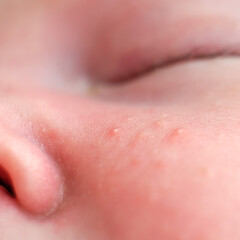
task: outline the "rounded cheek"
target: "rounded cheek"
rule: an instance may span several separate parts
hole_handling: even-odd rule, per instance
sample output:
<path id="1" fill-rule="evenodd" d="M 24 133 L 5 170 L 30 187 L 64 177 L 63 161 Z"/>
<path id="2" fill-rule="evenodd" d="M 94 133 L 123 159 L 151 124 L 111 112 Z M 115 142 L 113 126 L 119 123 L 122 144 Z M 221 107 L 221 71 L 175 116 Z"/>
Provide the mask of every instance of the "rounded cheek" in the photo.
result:
<path id="1" fill-rule="evenodd" d="M 185 128 L 184 133 L 175 127 L 165 132 L 146 134 L 133 148 L 131 144 L 111 160 L 115 163 L 110 172 L 106 166 L 100 176 L 98 171 L 94 173 L 96 184 L 94 191 L 94 198 L 104 221 L 113 238 L 122 239 L 131 239 L 131 235 L 145 240 L 149 233 L 151 237 L 158 236 L 164 239 L 178 238 L 180 236 L 192 236 L 188 239 L 196 239 L 200 237 L 216 237 L 220 240 L 237 229 L 237 218 L 234 213 L 238 208 L 238 196 L 236 191 L 239 187 L 237 148 L 229 146 L 226 150 L 225 139 L 234 140 L 226 133 L 226 137 L 216 136 L 214 126 L 204 126 L 200 131 L 191 127 Z M 112 147 L 107 152 L 114 151 Z M 110 161 L 107 156 L 104 160 Z"/>
<path id="2" fill-rule="evenodd" d="M 62 229 L 72 229 L 74 236 L 93 236 L 92 239 L 155 239 L 156 235 L 160 239 L 215 239 L 224 240 L 230 238 L 235 240 L 238 233 L 238 217 L 235 213 L 238 209 L 239 195 L 237 191 L 239 187 L 238 161 L 240 136 L 239 119 L 240 112 L 233 110 L 226 104 L 218 109 L 212 105 L 206 109 L 202 108 L 196 110 L 182 107 L 158 107 L 109 104 L 97 101 L 81 100 L 60 96 L 51 98 L 46 95 L 44 99 L 48 99 L 42 106 L 39 100 L 37 110 L 32 121 L 38 127 L 36 131 L 39 141 L 43 143 L 47 151 L 59 165 L 65 180 L 65 190 L 62 204 L 50 221 L 55 224 L 58 232 Z"/>
<path id="3" fill-rule="evenodd" d="M 66 181 L 68 194 L 65 207 L 69 209 L 75 222 L 83 212 L 90 217 L 88 228 L 93 227 L 105 232 L 109 239 L 144 239 L 158 237 L 164 239 L 177 239 L 181 236 L 187 239 L 209 238 L 226 239 L 224 236 L 231 234 L 237 229 L 238 219 L 234 213 L 238 208 L 238 182 L 239 128 L 238 118 L 229 120 L 229 116 L 227 112 L 220 117 L 216 112 L 189 113 L 188 110 L 179 112 L 147 109 L 136 113 L 129 109 L 121 112 L 115 119 L 116 113 L 102 108 L 106 115 L 94 119 L 107 123 L 103 126 L 96 126 L 87 139 L 84 138 L 84 143 L 80 149 L 72 146 L 71 154 L 63 157 L 62 162 L 66 161 Z M 82 141 L 76 140 L 78 146 Z M 98 116 L 98 110 L 94 113 Z"/>

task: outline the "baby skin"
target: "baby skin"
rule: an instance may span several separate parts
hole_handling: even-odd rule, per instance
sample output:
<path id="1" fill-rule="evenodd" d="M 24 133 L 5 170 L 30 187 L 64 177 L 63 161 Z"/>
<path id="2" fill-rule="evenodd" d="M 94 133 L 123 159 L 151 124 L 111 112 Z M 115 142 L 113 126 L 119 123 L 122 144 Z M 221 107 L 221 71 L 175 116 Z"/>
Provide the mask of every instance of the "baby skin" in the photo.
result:
<path id="1" fill-rule="evenodd" d="M 0 4 L 0 162 L 0 240 L 29 239 L 70 240 L 240 240 L 240 217 L 238 213 L 240 206 L 240 62 L 240 29 L 239 2 L 232 0 L 172 0 L 78 0 L 18 1 L 10 0 Z"/>

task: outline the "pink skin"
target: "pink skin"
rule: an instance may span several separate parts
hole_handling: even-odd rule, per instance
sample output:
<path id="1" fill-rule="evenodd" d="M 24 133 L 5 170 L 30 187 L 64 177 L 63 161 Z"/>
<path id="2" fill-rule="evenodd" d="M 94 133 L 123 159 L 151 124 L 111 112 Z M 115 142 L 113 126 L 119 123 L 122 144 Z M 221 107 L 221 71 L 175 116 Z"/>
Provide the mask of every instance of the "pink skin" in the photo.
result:
<path id="1" fill-rule="evenodd" d="M 230 53 L 238 53 L 239 17 L 238 9 L 240 4 L 235 1 L 164 1 L 159 0 L 107 1 L 48 1 L 33 1 L 26 12 L 11 0 L 3 9 L 1 28 L 0 43 L 3 50 L 0 60 L 2 67 L 0 73 L 0 177 L 13 186 L 16 195 L 13 199 L 4 189 L 0 191 L 0 228 L 1 240 L 29 239 L 92 240 L 159 240 L 240 240 L 239 224 L 240 152 L 240 103 L 239 58 L 234 56 L 186 61 L 158 69 L 119 86 L 114 81 L 144 72 L 150 66 L 161 63 L 170 57 L 177 57 L 194 51 L 193 55 L 214 53 L 222 49 L 231 49 Z M 83 92 L 79 85 L 83 76 L 87 82 L 100 84 Z M 34 34 L 37 28 L 41 34 Z"/>

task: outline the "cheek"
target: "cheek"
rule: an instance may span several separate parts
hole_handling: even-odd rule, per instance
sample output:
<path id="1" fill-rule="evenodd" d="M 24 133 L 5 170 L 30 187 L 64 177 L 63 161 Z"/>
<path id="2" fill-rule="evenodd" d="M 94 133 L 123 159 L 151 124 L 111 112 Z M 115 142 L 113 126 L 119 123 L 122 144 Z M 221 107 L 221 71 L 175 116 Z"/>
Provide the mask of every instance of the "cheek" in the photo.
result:
<path id="1" fill-rule="evenodd" d="M 145 106 L 121 105 L 85 100 L 69 100 L 62 97 L 47 101 L 51 108 L 47 109 L 45 104 L 39 105 L 36 118 L 45 128 L 40 127 L 37 134 L 46 147 L 48 151 L 58 162 L 65 178 L 65 186 L 64 203 L 55 217 L 56 225 L 72 228 L 82 236 L 83 231 L 88 237 L 93 231 L 97 236 L 92 239 L 109 239 L 124 240 L 137 239 L 141 240 L 150 239 L 182 239 L 186 240 L 199 239 L 216 239 L 221 240 L 232 239 L 236 240 L 240 238 L 238 213 L 240 195 L 238 191 L 240 179 L 239 171 L 240 166 L 238 157 L 240 153 L 240 130 L 239 126 L 240 112 L 227 102 L 223 105 L 216 107 L 215 103 L 201 108 L 179 106 Z"/>
<path id="2" fill-rule="evenodd" d="M 201 126 L 204 122 L 199 121 L 191 125 L 183 124 L 179 126 L 171 123 L 169 129 L 157 130 L 160 132 L 146 132 L 136 138 L 122 151 L 112 145 L 104 155 L 107 162 L 104 168 L 104 175 L 99 175 L 99 171 L 95 176 L 99 176 L 95 180 L 100 184 L 95 191 L 96 201 L 100 208 L 100 213 L 109 228 L 114 239 L 133 239 L 129 236 L 139 236 L 139 239 L 153 238 L 158 235 L 160 239 L 185 239 L 211 238 L 224 239 L 235 237 L 233 234 L 238 227 L 238 216 L 234 213 L 238 210 L 239 195 L 238 191 L 239 185 L 239 166 L 238 160 L 239 150 L 239 137 L 234 131 L 223 127 L 220 122 L 208 124 Z M 108 166 L 111 161 L 112 167 Z"/>
<path id="3" fill-rule="evenodd" d="M 94 225 L 98 222 L 98 227 L 104 230 L 110 239 L 153 239 L 157 236 L 161 239 L 219 239 L 234 238 L 233 234 L 238 228 L 238 217 L 235 213 L 238 208 L 239 195 L 238 190 L 240 177 L 238 173 L 240 165 L 238 162 L 240 135 L 237 117 L 230 120 L 227 109 L 221 111 L 221 116 L 215 111 L 195 112 L 188 109 L 161 111 L 146 108 L 146 112 L 142 111 L 135 115 L 129 108 L 127 113 L 118 115 L 111 110 L 104 116 L 97 118 L 106 123 L 103 127 L 97 127 L 91 133 L 81 149 L 76 148 L 70 158 L 65 156 L 68 160 L 68 178 L 69 209 L 74 206 L 72 210 L 73 219 L 79 218 L 79 214 L 84 212 L 94 219 L 89 221 Z M 116 119 L 110 121 L 106 119 Z"/>

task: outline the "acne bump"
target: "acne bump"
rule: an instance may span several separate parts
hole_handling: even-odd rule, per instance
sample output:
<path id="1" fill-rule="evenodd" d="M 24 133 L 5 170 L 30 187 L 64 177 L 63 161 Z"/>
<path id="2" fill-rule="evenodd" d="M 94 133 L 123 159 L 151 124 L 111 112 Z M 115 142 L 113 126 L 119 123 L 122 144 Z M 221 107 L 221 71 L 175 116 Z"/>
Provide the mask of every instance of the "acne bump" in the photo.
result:
<path id="1" fill-rule="evenodd" d="M 119 135 L 120 131 L 120 129 L 118 128 L 113 128 L 109 130 L 108 135 L 110 137 L 115 137 Z"/>
<path id="2" fill-rule="evenodd" d="M 178 128 L 171 130 L 169 134 L 167 135 L 166 140 L 168 142 L 172 143 L 180 140 L 183 139 L 186 134 L 186 130 L 183 128 Z"/>

